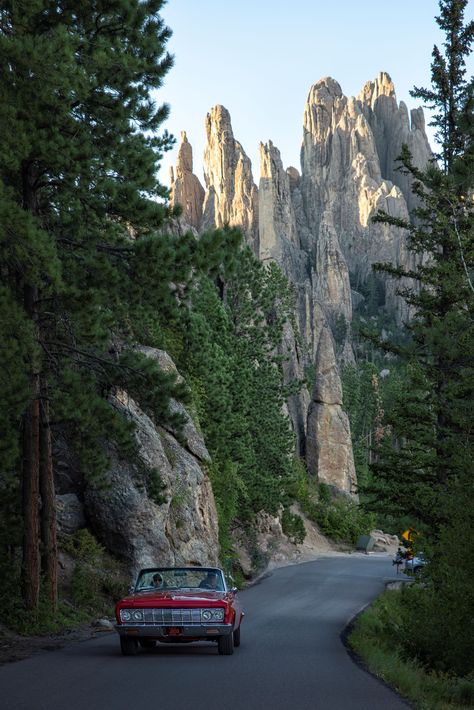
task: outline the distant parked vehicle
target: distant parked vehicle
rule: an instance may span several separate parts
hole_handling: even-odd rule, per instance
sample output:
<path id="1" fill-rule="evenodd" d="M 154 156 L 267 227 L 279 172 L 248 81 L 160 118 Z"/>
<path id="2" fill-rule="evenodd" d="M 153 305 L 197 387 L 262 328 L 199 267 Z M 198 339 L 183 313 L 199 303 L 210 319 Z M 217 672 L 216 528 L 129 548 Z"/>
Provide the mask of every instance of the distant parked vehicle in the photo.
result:
<path id="1" fill-rule="evenodd" d="M 240 626 L 244 615 L 234 588 L 228 588 L 224 573 L 219 568 L 185 567 L 149 568 L 141 570 L 131 594 L 117 603 L 115 611 L 116 621 L 115 629 L 119 633 L 122 655 L 134 655 L 140 647 L 148 649 L 157 643 L 184 643 L 196 641 L 212 641 L 217 643 L 218 651 L 220 655 L 231 655 L 235 647 L 240 646 Z"/>
<path id="2" fill-rule="evenodd" d="M 405 572 L 410 572 L 414 574 L 418 574 L 426 566 L 427 562 L 423 552 L 419 552 L 411 558 L 405 560 L 405 567 L 404 565 Z"/>

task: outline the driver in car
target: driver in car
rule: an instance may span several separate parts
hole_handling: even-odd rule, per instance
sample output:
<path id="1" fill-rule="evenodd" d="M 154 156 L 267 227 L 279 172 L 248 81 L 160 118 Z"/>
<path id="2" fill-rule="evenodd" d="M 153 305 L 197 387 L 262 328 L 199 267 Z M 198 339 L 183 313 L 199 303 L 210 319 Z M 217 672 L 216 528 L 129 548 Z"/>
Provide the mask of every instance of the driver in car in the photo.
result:
<path id="1" fill-rule="evenodd" d="M 199 585 L 199 588 L 204 589 L 216 590 L 220 590 L 220 586 L 217 573 L 213 571 L 209 571 L 206 576 Z"/>

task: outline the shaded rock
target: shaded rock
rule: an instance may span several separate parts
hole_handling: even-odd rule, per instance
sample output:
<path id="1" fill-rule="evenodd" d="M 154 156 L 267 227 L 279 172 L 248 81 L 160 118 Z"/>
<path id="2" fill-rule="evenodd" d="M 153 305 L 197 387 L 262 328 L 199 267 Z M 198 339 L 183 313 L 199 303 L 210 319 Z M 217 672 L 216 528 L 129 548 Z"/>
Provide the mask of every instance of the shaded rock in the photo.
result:
<path id="1" fill-rule="evenodd" d="M 408 216 L 407 197 L 410 192 L 408 185 L 394 176 L 399 175 L 390 168 L 400 150 L 402 137 L 416 143 L 417 161 L 425 164 L 428 157 L 426 137 L 423 130 L 421 114 L 417 113 L 412 131 L 404 108 L 397 106 L 392 84 L 387 75 L 381 74 L 375 82 L 368 82 L 358 99 L 345 97 L 339 84 L 329 77 L 322 79 L 311 88 L 305 109 L 302 154 L 302 172 L 300 187 L 308 232 L 315 235 L 316 243 L 324 241 L 327 224 L 334 230 L 349 270 L 359 279 L 366 280 L 374 262 L 386 261 L 398 265 L 411 266 L 411 257 L 407 251 L 403 231 L 389 225 L 373 223 L 371 218 L 380 210 L 405 220 Z M 397 311 L 400 320 L 407 316 L 407 309 L 401 304 L 395 288 L 387 283 L 387 303 Z M 347 303 L 347 293 L 343 297 Z"/>
<path id="2" fill-rule="evenodd" d="M 261 176 L 259 184 L 259 257 L 262 261 L 272 259 L 283 266 L 285 273 L 294 271 L 294 264 L 283 264 L 284 261 L 298 258 L 292 252 L 292 247 L 298 249 L 299 243 L 296 226 L 296 222 L 291 199 L 289 174 L 284 170 L 279 150 L 269 141 L 266 145 L 260 143 L 260 168 Z"/>
<path id="3" fill-rule="evenodd" d="M 198 429 L 196 424 L 183 405 L 179 402 L 175 400 L 171 400 L 170 405 L 171 412 L 181 415 L 185 422 L 182 428 L 181 435 L 184 439 L 186 448 L 195 456 L 203 462 L 210 463 L 210 455 L 205 444 L 202 433 Z M 174 374 L 178 383 L 183 381 L 173 361 L 167 352 L 152 347 L 140 346 L 138 350 L 157 362 L 162 370 L 170 374 Z M 171 432 L 174 436 L 177 432 Z"/>
<path id="4" fill-rule="evenodd" d="M 80 529 L 84 528 L 86 524 L 83 505 L 78 496 L 73 493 L 66 493 L 68 494 L 56 495 L 56 513 L 58 529 L 62 532 L 67 533 L 73 533 Z"/>
<path id="5" fill-rule="evenodd" d="M 92 624 L 92 625 L 96 630 L 101 631 L 113 631 L 114 629 L 114 624 L 110 620 L 105 618 L 95 620 Z"/>
<path id="6" fill-rule="evenodd" d="M 165 564 L 216 564 L 218 555 L 217 513 L 210 482 L 203 464 L 209 457 L 204 442 L 188 416 L 188 431 L 185 437 L 185 445 L 180 444 L 173 434 L 156 425 L 125 392 L 118 392 L 112 401 L 115 407 L 124 413 L 136 426 L 135 434 L 142 465 L 121 459 L 115 449 L 110 447 L 111 466 L 106 475 L 106 487 L 89 484 L 85 491 L 86 509 L 95 533 L 110 551 L 128 562 L 133 575 L 142 567 Z M 141 469 L 143 465 L 158 472 L 163 488 L 161 498 L 153 500 L 150 493 L 148 480 Z M 157 350 L 156 357 L 167 359 L 167 355 Z"/>
<path id="7" fill-rule="evenodd" d="M 351 292 L 348 267 L 340 246 L 337 234 L 334 227 L 332 215 L 327 212 L 322 216 L 318 239 L 316 243 L 315 286 L 315 300 L 321 304 L 326 316 L 334 324 L 338 318 L 344 318 L 345 323 L 350 325 L 352 318 L 352 309 Z"/>
<path id="8" fill-rule="evenodd" d="M 374 550 L 387 552 L 388 551 L 395 553 L 396 549 L 399 547 L 400 543 L 399 539 L 397 535 L 392 535 L 384 532 L 380 530 L 375 530 L 370 533 L 372 538 L 374 539 Z"/>

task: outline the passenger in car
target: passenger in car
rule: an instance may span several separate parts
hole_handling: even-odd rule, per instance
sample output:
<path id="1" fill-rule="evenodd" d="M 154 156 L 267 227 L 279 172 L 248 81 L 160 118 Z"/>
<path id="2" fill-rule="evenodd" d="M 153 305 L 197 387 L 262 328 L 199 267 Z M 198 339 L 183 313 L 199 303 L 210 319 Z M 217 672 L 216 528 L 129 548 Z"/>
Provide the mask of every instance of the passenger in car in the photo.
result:
<path id="1" fill-rule="evenodd" d="M 161 574 L 159 573 L 155 573 L 152 578 L 152 586 L 157 589 L 161 589 L 166 588 L 166 585 Z"/>

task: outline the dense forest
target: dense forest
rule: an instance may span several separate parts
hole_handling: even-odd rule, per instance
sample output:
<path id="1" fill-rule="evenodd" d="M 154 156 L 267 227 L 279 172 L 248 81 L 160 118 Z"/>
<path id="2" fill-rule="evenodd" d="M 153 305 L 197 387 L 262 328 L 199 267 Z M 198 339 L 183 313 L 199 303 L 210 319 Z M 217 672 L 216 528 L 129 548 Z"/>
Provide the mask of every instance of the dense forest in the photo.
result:
<path id="1" fill-rule="evenodd" d="M 409 223 L 381 213 L 376 219 L 408 231 L 408 246 L 417 259 L 412 270 L 397 269 L 388 264 L 379 264 L 376 272 L 388 274 L 399 281 L 401 294 L 413 309 L 414 316 L 394 338 L 381 338 L 375 331 L 364 330 L 370 344 L 388 356 L 398 375 L 389 387 L 379 385 L 369 364 L 345 377 L 356 431 L 364 435 L 364 419 L 368 416 L 377 423 L 377 412 L 384 410 L 370 453 L 356 442 L 356 456 L 365 467 L 363 504 L 380 515 L 387 525 L 404 521 L 413 525 L 415 549 L 422 550 L 430 562 L 418 583 L 405 589 L 386 617 L 388 633 L 401 654 L 416 659 L 426 667 L 463 676 L 469 674 L 474 666 L 473 587 L 474 569 L 470 552 L 474 539 L 474 470 L 473 466 L 474 338 L 473 128 L 474 84 L 467 76 L 466 64 L 474 36 L 474 23 L 464 21 L 467 2 L 462 0 L 440 1 L 440 12 L 436 20 L 445 37 L 442 50 L 434 46 L 431 65 L 432 83 L 431 88 L 414 88 L 412 94 L 433 109 L 433 120 L 439 152 L 423 172 L 415 167 L 407 148 L 400 157 L 400 169 L 411 175 L 418 204 Z"/>
<path id="2" fill-rule="evenodd" d="M 312 381 L 284 381 L 281 344 L 285 327 L 296 317 L 294 289 L 276 263 L 262 264 L 244 243 L 239 229 L 228 227 L 199 235 L 176 228 L 180 208 L 170 208 L 168 191 L 157 178 L 160 161 L 174 141 L 164 128 L 169 109 L 153 101 L 174 59 L 165 51 L 170 32 L 161 19 L 162 0 L 97 0 L 91 4 L 37 0 L 24 3 L 4 2 L 0 10 L 0 55 L 2 62 L 0 116 L 0 375 L 2 394 L 0 410 L 0 598 L 12 621 L 25 610 L 50 622 L 64 612 L 58 588 L 58 549 L 73 543 L 57 537 L 54 475 L 58 441 L 66 440 L 89 478 L 100 482 L 110 463 L 104 442 L 112 440 L 123 458 L 138 458 L 133 426 L 113 404 L 113 393 L 125 389 L 157 423 L 179 433 L 184 421 L 169 404 L 175 400 L 187 405 L 202 432 L 212 459 L 208 472 L 217 505 L 221 561 L 233 555 L 232 528 L 236 520 L 251 534 L 254 517 L 263 510 L 281 517 L 284 531 L 296 542 L 304 538 L 303 520 L 290 509 L 294 503 L 329 536 L 352 543 L 376 523 L 397 534 L 408 524 L 417 530 L 415 544 L 430 560 L 420 582 L 403 590 L 399 623 L 404 652 L 438 670 L 465 675 L 473 669 L 473 566 L 469 550 L 474 541 L 473 401 L 474 391 L 473 84 L 465 70 L 474 34 L 474 23 L 464 23 L 466 0 L 441 0 L 437 22 L 444 35 L 444 51 L 433 50 L 431 88 L 415 88 L 412 94 L 433 109 L 439 153 L 423 171 L 414 165 L 407 148 L 400 157 L 400 169 L 412 177 L 417 206 L 408 222 L 380 212 L 376 220 L 405 230 L 415 266 L 410 271 L 381 262 L 365 284 L 365 302 L 353 321 L 355 362 L 342 370 L 344 404 L 350 418 L 361 506 L 318 485 L 295 452 L 294 434 L 285 407 L 286 398 Z M 402 328 L 382 306 L 380 282 L 396 278 L 414 316 Z M 136 345 L 162 349 L 171 355 L 181 377 L 165 372 Z M 75 543 L 76 554 L 100 555 L 100 547 L 89 532 Z M 150 496 L 159 502 L 162 491 L 159 471 L 144 470 Z"/>
<path id="3" fill-rule="evenodd" d="M 57 441 L 65 439 L 78 458 L 87 478 L 100 481 L 110 462 L 103 443 L 111 439 L 123 457 L 138 458 L 132 423 L 114 405 L 110 395 L 125 389 L 158 424 L 179 430 L 183 420 L 169 408 L 171 398 L 191 406 L 196 415 L 213 459 L 209 472 L 218 508 L 222 556 L 231 552 L 230 525 L 237 516 L 248 528 L 258 510 L 281 511 L 288 532 L 300 539 L 305 533 L 300 519 L 288 510 L 306 478 L 302 465 L 293 457 L 294 439 L 283 407 L 286 395 L 303 383 L 284 384 L 278 348 L 284 324 L 293 317 L 293 291 L 276 265 L 263 267 L 243 244 L 238 229 L 214 230 L 198 237 L 173 228 L 179 211 L 168 208 L 167 191 L 156 177 L 160 159 L 174 141 L 162 128 L 169 107 L 155 105 L 151 93 L 160 87 L 173 61 L 164 48 L 171 32 L 160 19 L 160 1 L 95 3 L 93 10 L 78 3 L 7 3 L 1 10 L 0 50 L 3 60 L 1 124 L 5 138 L 1 149 L 2 279 L 0 327 L 2 348 L 1 545 L 5 599 L 33 611 L 45 604 L 54 616 L 58 607 L 58 552 L 54 477 Z M 138 344 L 168 350 L 186 381 L 163 371 L 134 346 Z M 159 502 L 161 488 L 159 471 L 144 471 L 150 496 Z M 345 535 L 354 538 L 367 521 L 362 513 Z"/>

